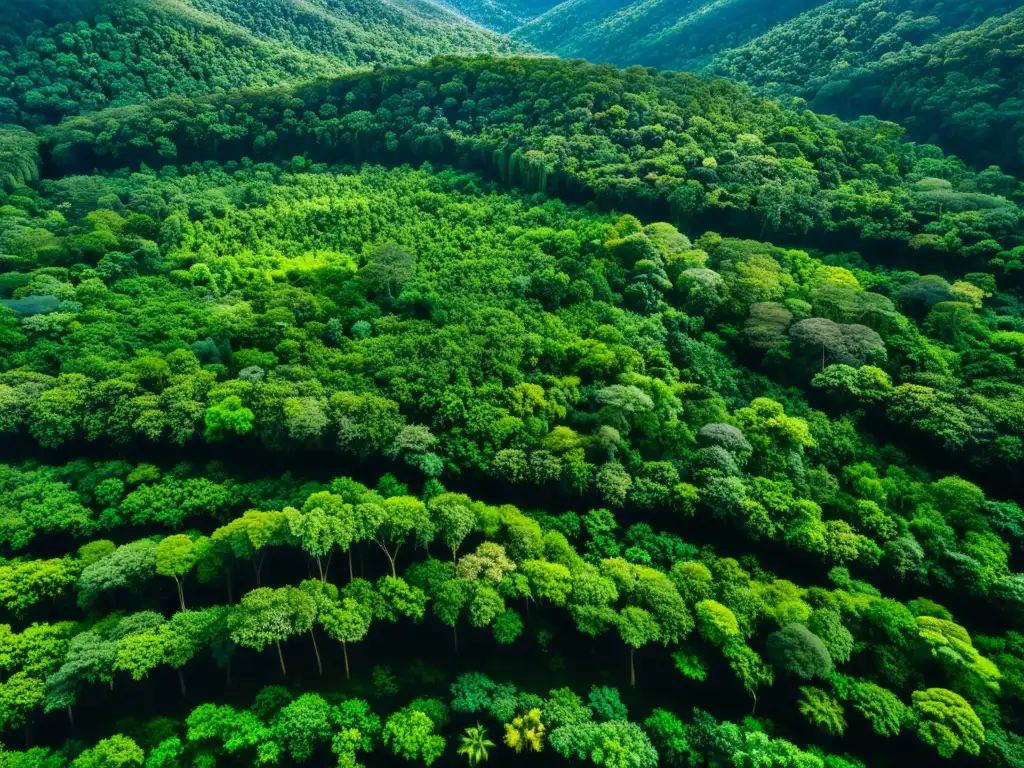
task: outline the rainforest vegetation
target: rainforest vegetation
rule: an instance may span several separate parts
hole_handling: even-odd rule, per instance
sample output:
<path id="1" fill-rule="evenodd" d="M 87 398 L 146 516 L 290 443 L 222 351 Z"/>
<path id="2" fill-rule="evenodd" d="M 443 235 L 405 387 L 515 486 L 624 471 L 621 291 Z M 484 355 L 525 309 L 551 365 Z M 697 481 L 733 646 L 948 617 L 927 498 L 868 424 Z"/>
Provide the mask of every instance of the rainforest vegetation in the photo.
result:
<path id="1" fill-rule="evenodd" d="M 0 768 L 183 768 L 190 766 L 592 765 L 607 768 L 857 768 L 917 765 L 1024 767 L 1024 222 L 1011 123 L 961 119 L 995 137 L 966 154 L 936 126 L 920 141 L 928 109 L 888 114 L 857 84 L 858 111 L 881 114 L 847 121 L 813 111 L 819 98 L 839 98 L 826 50 L 837 19 L 812 3 L 686 5 L 717 36 L 687 55 L 753 86 L 682 72 L 499 53 L 524 48 L 519 29 L 543 29 L 569 12 L 612 15 L 620 26 L 577 22 L 578 32 L 615 31 L 620 46 L 672 30 L 669 4 L 646 3 L 647 21 L 627 2 L 418 3 L 363 0 L 133 0 L 129 3 L 24 1 L 0 25 Z M 987 13 L 950 1 L 914 33 L 896 23 L 900 57 L 994 29 Z M 895 94 L 910 65 L 888 69 L 850 24 L 848 63 Z M 989 99 L 1013 69 L 970 70 L 947 60 Z M 775 35 L 803 57 L 761 61 L 760 35 Z M 787 87 L 770 67 L 803 67 Z M 866 21 L 864 5 L 831 5 Z"/>
<path id="2" fill-rule="evenodd" d="M 1019 3 L 1008 0 L 780 0 L 569 0 L 559 3 L 488 0 L 447 0 L 447 4 L 497 32 L 511 31 L 512 38 L 546 52 L 598 62 L 698 71 L 748 83 L 760 93 L 788 103 L 795 97 L 807 101 L 814 109 L 852 119 L 866 114 L 900 122 L 916 140 L 936 143 L 978 166 L 997 165 L 1016 174 L 1024 173 L 1024 104 L 1020 98 L 1024 74 L 1024 12 Z"/>

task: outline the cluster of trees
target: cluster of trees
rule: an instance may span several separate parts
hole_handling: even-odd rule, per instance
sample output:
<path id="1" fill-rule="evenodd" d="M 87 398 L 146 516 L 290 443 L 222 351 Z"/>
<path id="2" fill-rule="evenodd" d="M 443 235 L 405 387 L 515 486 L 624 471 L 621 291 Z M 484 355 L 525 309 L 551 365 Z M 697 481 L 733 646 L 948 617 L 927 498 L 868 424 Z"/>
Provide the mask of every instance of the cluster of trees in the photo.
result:
<path id="1" fill-rule="evenodd" d="M 572 762 L 612 768 L 616 766 L 689 768 L 696 764 L 727 765 L 738 759 L 764 764 L 824 768 L 862 768 L 863 764 L 849 755 L 829 755 L 814 749 L 806 751 L 766 730 L 766 723 L 749 718 L 740 723 L 722 722 L 697 707 L 686 723 L 665 709 L 655 709 L 643 723 L 632 722 L 616 688 L 592 686 L 586 701 L 569 687 L 554 688 L 545 696 L 518 689 L 513 683 L 497 683 L 481 672 L 460 674 L 447 691 L 418 697 L 383 718 L 368 700 L 338 693 L 293 695 L 286 687 L 270 685 L 260 689 L 247 709 L 209 703 L 196 707 L 181 721 L 169 718 L 131 719 L 122 724 L 122 731 L 89 745 L 72 741 L 60 750 L 45 747 L 0 752 L 0 763 L 6 766 L 65 768 L 201 765 L 264 765 L 286 760 L 291 764 L 326 761 L 330 752 L 341 766 L 355 766 L 374 752 L 430 766 L 447 752 L 464 756 L 471 767 L 482 763 L 496 750 L 511 750 L 518 754 L 553 753 Z M 394 678 L 380 678 L 373 687 L 376 699 L 395 699 Z M 467 725 L 483 715 L 497 723 L 494 730 L 479 723 Z M 501 748 L 489 736 L 501 736 Z"/>
<path id="2" fill-rule="evenodd" d="M 984 656 L 966 629 L 942 606 L 924 597 L 901 604 L 840 568 L 831 572 L 832 588 L 803 587 L 756 567 L 754 571 L 640 523 L 622 531 L 608 510 L 529 517 L 510 505 L 492 506 L 446 490 L 433 479 L 418 499 L 392 477 L 384 477 L 375 490 L 343 477 L 309 494 L 298 508 L 247 511 L 206 535 L 191 531 L 121 544 L 99 539 L 78 547 L 73 595 L 88 613 L 82 621 L 34 622 L 19 632 L 4 624 L 0 713 L 5 729 L 24 727 L 44 712 L 66 712 L 74 723 L 74 706 L 96 686 L 120 689 L 128 678 L 139 683 L 164 669 L 175 672 L 182 696 L 187 695 L 185 668 L 209 659 L 229 674 L 237 648 L 274 652 L 270 665 L 288 678 L 285 646 L 308 642 L 323 676 L 324 636 L 342 646 L 346 679 L 351 676 L 349 647 L 394 625 L 437 621 L 451 628 L 457 653 L 459 628 L 470 631 L 473 643 L 487 642 L 473 630 L 489 629 L 498 645 L 522 645 L 537 613 L 546 639 L 570 650 L 582 634 L 628 651 L 630 683 L 636 685 L 635 657 L 650 646 L 665 646 L 682 676 L 704 684 L 724 684 L 733 675 L 753 701 L 772 692 L 771 708 L 794 707 L 815 727 L 839 737 L 848 729 L 847 711 L 862 719 L 864 733 L 891 739 L 906 731 L 947 758 L 960 751 L 1014 766 L 1005 729 L 1016 727 L 1014 711 L 1023 695 L 1019 634 L 976 639 L 995 659 Z M 689 766 L 709 747 L 669 712 L 655 711 L 642 728 L 628 722 L 616 692 L 592 690 L 589 714 L 579 698 L 560 690 L 547 705 L 474 674 L 455 681 L 453 710 L 471 715 L 486 711 L 505 725 L 504 743 L 518 752 L 539 751 L 546 739 L 555 751 L 603 765 L 618 765 L 601 744 L 617 740 L 640 755 L 634 765 L 659 765 L 652 738 L 670 765 Z M 345 716 L 372 717 L 365 705 L 340 703 L 341 711 L 308 699 L 276 729 L 274 719 L 262 714 L 255 721 L 219 704 L 204 704 L 189 717 L 189 742 L 211 738 L 256 751 L 265 763 L 288 751 L 301 762 L 342 727 L 332 749 L 368 751 L 381 729 L 354 740 Z M 445 746 L 433 727 L 447 725 L 447 715 L 416 701 L 383 723 L 383 743 L 401 756 L 432 763 Z M 272 554 L 276 578 L 312 569 L 312 577 L 296 585 L 266 586 L 260 574 Z M 320 724 L 313 743 L 299 735 L 311 708 Z M 245 570 L 251 589 L 233 604 L 231 586 Z M 228 603 L 203 606 L 195 597 L 219 594 L 226 583 Z M 771 740 L 757 749 L 795 751 L 793 744 Z M 374 670 L 375 686 L 391 688 L 387 674 Z M 82 477 L 96 478 L 111 466 L 98 466 Z M 348 568 L 329 568 L 348 553 Z M 353 549 L 365 577 L 355 577 Z M 154 475 L 142 465 L 133 473 Z"/>
<path id="3" fill-rule="evenodd" d="M 48 2 L 16 5 L 0 30 L 0 121 L 55 127 L 0 127 L 0 439 L 19 453 L 66 461 L 0 466 L 0 724 L 6 744 L 45 733 L 45 747 L 0 754 L 0 768 L 326 763 L 353 768 L 372 753 L 419 762 L 543 751 L 607 768 L 780 765 L 807 768 L 862 768 L 858 759 L 821 750 L 952 758 L 1005 768 L 1022 766 L 1024 513 L 1015 501 L 1024 460 L 1024 322 L 1016 293 L 1024 267 L 1023 185 L 994 166 L 977 172 L 933 146 L 902 142 L 900 127 L 869 118 L 848 124 L 696 76 L 529 58 L 448 59 L 265 89 L 251 87 L 499 42 L 430 5 L 362 2 Z M 679 5 L 570 2 L 539 18 L 541 26 L 569 17 L 583 35 L 628 32 L 639 48 Z M 545 675 L 546 698 L 476 673 L 454 678 L 473 649 Z M 109 727 L 137 701 L 164 715 L 165 688 L 189 697 L 200 686 L 207 700 L 182 720 Z M 389 473 L 372 489 L 346 477 L 320 482 L 306 458 L 336 474 L 339 459 L 412 478 L 416 492 Z M 747 3 L 685 4 L 687 28 L 709 47 L 731 42 L 699 31 Z M 702 709 L 683 721 L 657 693 L 662 678 L 693 692 Z M 219 463 L 170 466 L 169 455 L 260 457 L 244 478 Z M 892 27 L 923 51 L 930 43 L 921 0 Z M 387 666 L 394 646 L 417 649 L 414 696 Z M 228 693 L 278 676 L 304 693 L 266 687 L 246 710 Z M 740 38 L 812 5 L 779 2 Z M 529 1 L 488 10 L 532 19 L 555 4 Z M 590 654 L 602 660 L 599 680 L 566 672 Z M 54 749 L 78 718 L 95 738 Z M 947 26 L 978 21 L 956 2 Z M 319 678 L 338 680 L 334 693 L 309 691 Z M 615 21 L 587 24 L 579 14 L 609 13 Z M 279 475 L 286 460 L 310 474 Z"/>
<path id="4" fill-rule="evenodd" d="M 831 2 L 779 26 L 746 45 L 716 55 L 706 71 L 750 83 L 768 95 L 806 98 L 814 108 L 852 118 L 865 113 L 901 122 L 916 139 L 934 142 L 981 167 L 994 162 L 1013 174 L 1024 170 L 1024 110 L 1020 103 L 1018 86 L 1024 66 L 1020 45 L 1024 35 L 1024 12 L 1015 4 L 997 0 L 986 2 L 936 2 L 932 0 L 851 0 L 847 2 Z"/>
<path id="5" fill-rule="evenodd" d="M 166 3 L 147 0 L 13 0 L 0 23 L 0 123 L 20 123 L 34 127 L 100 108 L 132 104 L 174 95 L 191 97 L 243 88 L 259 88 L 339 74 L 347 70 L 379 64 L 409 63 L 443 53 L 474 53 L 508 49 L 505 41 L 421 0 L 387 3 L 368 0 L 298 4 L 276 0 L 240 3 L 223 0 L 192 0 L 188 3 Z"/>
<path id="6" fill-rule="evenodd" d="M 1021 270 L 1020 182 L 993 167 L 977 174 L 933 146 L 903 143 L 899 126 L 874 120 L 851 124 L 754 98 L 736 86 L 681 73 L 657 73 L 636 68 L 625 71 L 560 60 L 483 58 L 436 61 L 432 66 L 394 70 L 377 76 L 355 75 L 304 87 L 197 102 L 172 99 L 70 119 L 47 134 L 54 162 L 63 174 L 146 163 L 156 166 L 198 159 L 254 157 L 282 162 L 305 152 L 311 159 L 398 162 L 431 160 L 486 171 L 506 183 L 569 198 L 590 199 L 670 219 L 678 224 L 756 235 L 774 231 L 832 244 L 858 237 L 863 246 L 924 263 L 990 268 L 1017 280 Z"/>
<path id="7" fill-rule="evenodd" d="M 821 259 L 806 252 L 706 234 L 693 243 L 671 226 L 605 216 L 512 194 L 479 196 L 482 180 L 469 174 L 371 170 L 341 175 L 298 162 L 291 172 L 247 163 L 46 182 L 40 195 L 8 195 L 6 238 L 20 258 L 52 265 L 10 274 L 4 369 L 0 374 L 0 429 L 52 448 L 81 441 L 134 445 L 260 442 L 270 450 L 334 450 L 365 459 L 389 456 L 432 477 L 457 472 L 555 488 L 617 508 L 719 521 L 752 537 L 796 547 L 831 565 L 884 569 L 894 579 L 936 583 L 1014 610 L 1022 589 L 1010 556 L 1021 547 L 1021 510 L 997 498 L 1015 485 L 989 481 L 987 490 L 955 477 L 935 478 L 893 448 L 880 449 L 862 434 L 926 436 L 951 465 L 967 449 L 978 466 L 1020 467 L 1021 334 L 1013 303 L 985 272 L 957 281 L 867 266 L 851 256 Z M 92 514 L 73 504 L 46 522 L 29 503 L 13 505 L 2 538 L 23 549 L 41 534 L 157 522 L 165 506 L 160 493 L 139 508 L 115 509 L 123 491 L 112 485 L 111 502 Z M 759 367 L 795 390 L 752 376 L 743 364 Z M 807 404 L 822 392 L 831 417 Z M 506 236 L 483 236 L 481 222 L 501 227 Z"/>
<path id="8" fill-rule="evenodd" d="M 634 65 L 700 72 L 750 84 L 760 93 L 789 102 L 796 96 L 820 111 L 836 113 L 849 120 L 866 114 L 901 123 L 917 140 L 932 142 L 982 168 L 994 163 L 1017 175 L 1024 171 L 1024 112 L 1018 94 L 1024 60 L 1020 53 L 1024 24 L 1024 11 L 1007 0 L 791 0 L 767 4 L 753 0 L 645 2 L 626 0 L 511 3 L 494 0 L 459 0 L 448 4 L 488 27 L 548 52 L 626 67 Z"/>

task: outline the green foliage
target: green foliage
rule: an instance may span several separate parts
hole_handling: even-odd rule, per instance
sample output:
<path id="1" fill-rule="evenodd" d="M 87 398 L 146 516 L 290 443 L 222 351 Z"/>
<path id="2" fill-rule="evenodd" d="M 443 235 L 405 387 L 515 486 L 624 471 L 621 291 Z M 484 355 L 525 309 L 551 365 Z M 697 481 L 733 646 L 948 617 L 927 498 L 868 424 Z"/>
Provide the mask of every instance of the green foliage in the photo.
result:
<path id="1" fill-rule="evenodd" d="M 84 705 L 113 720 L 128 700 L 162 712 L 166 680 L 232 675 L 232 657 L 266 651 L 299 666 L 295 690 L 265 687 L 248 710 L 214 700 L 195 706 L 184 722 L 118 723 L 123 733 L 94 745 L 68 745 L 76 761 L 148 766 L 322 763 L 329 749 L 345 768 L 375 750 L 431 765 L 453 735 L 474 766 L 497 749 L 478 719 L 504 730 L 505 757 L 530 751 L 611 768 L 696 765 L 850 768 L 858 761 L 794 743 L 849 745 L 853 733 L 890 738 L 912 728 L 925 751 L 1012 766 L 1024 688 L 1018 625 L 1024 516 L 1010 499 L 1022 461 L 1019 183 L 994 168 L 977 172 L 873 119 L 847 123 L 696 76 L 541 59 L 450 59 L 288 85 L 299 75 L 335 75 L 345 65 L 506 44 L 416 0 L 388 4 L 199 0 L 169 5 L 47 2 L 16 8 L 0 24 L 0 118 L 34 125 L 83 112 L 33 138 L 13 127 L 0 130 L 0 437 L 26 459 L 0 467 L 0 611 L 0 726 L 50 734 Z M 553 9 L 523 0 L 485 13 L 550 29 L 572 18 L 577 38 L 605 36 L 583 20 L 613 17 L 635 53 L 675 40 L 676 56 L 699 58 L 743 42 L 806 4 L 690 3 L 569 2 Z M 703 690 L 752 696 L 751 718 L 740 724 L 656 709 L 641 728 L 621 700 L 628 651 L 632 686 L 674 666 Z M 421 645 L 439 635 L 479 655 L 532 671 L 524 689 L 469 672 L 440 700 L 449 664 Z M 834 10 L 907 43 L 891 57 L 907 59 L 934 31 L 900 0 Z M 622 660 L 605 667 L 587 702 L 556 681 L 621 641 Z M 798 709 L 814 729 L 752 718 L 776 671 L 822 687 L 775 685 L 769 706 Z M 352 461 L 387 472 L 373 488 L 316 469 Z M 0 755 L 0 765 L 66 765 L 64 752 Z M 858 26 L 829 42 L 836 56 L 868 39 Z M 224 460 L 159 466 L 160 457 L 210 453 Z M 366 20 L 381 21 L 376 50 L 362 55 Z M 33 445 L 69 456 L 64 465 L 39 464 Z M 366 690 L 390 709 L 382 718 L 352 694 Z M 158 464 L 95 459 L 95 447 Z M 967 39 L 990 5 L 961 21 Z M 245 676 L 276 675 L 246 659 Z M 754 233 L 807 249 L 742 239 Z M 480 498 L 445 490 L 459 483 L 479 490 Z M 971 636 L 978 610 L 990 635 Z M 963 478 L 931 473 L 955 462 Z M 882 594 L 929 595 L 905 603 Z"/>
<path id="2" fill-rule="evenodd" d="M 475 766 L 482 762 L 486 762 L 489 755 L 489 750 L 495 746 L 495 742 L 488 740 L 486 729 L 478 725 L 466 729 L 457 753 L 466 756 L 470 766 Z"/>
<path id="3" fill-rule="evenodd" d="M 832 671 L 832 660 L 826 647 L 820 638 L 803 625 L 797 624 L 790 624 L 769 636 L 767 646 L 767 655 L 774 665 L 805 680 L 826 676 Z"/>
<path id="4" fill-rule="evenodd" d="M 252 88 L 334 74 L 371 63 L 403 63 L 445 51 L 499 50 L 505 47 L 499 39 L 450 15 L 412 3 L 386 8 L 363 2 L 342 8 L 324 3 L 300 8 L 274 0 L 262 0 L 244 7 L 220 0 L 210 0 L 192 8 L 147 1 L 74 3 L 63 0 L 44 0 L 33 8 L 15 5 L 5 19 L 5 47 L 11 55 L 0 70 L 3 81 L 0 122 L 23 122 L 31 126 L 58 121 L 63 117 L 108 106 L 120 106 L 175 94 L 197 96 L 230 88 Z M 164 158 L 175 158 L 174 143 L 156 143 Z M 190 59 L 201 51 L 205 58 L 202 67 Z"/>
<path id="5" fill-rule="evenodd" d="M 801 687 L 802 699 L 798 705 L 800 711 L 811 724 L 833 735 L 841 735 L 845 732 L 847 725 L 842 705 L 823 690 L 813 687 Z"/>
<path id="6" fill-rule="evenodd" d="M 914 692 L 912 711 L 918 735 L 921 740 L 934 747 L 941 757 L 949 758 L 960 749 L 977 756 L 984 741 L 985 729 L 974 710 L 966 700 L 954 692 L 939 688 L 930 688 L 926 690 Z"/>

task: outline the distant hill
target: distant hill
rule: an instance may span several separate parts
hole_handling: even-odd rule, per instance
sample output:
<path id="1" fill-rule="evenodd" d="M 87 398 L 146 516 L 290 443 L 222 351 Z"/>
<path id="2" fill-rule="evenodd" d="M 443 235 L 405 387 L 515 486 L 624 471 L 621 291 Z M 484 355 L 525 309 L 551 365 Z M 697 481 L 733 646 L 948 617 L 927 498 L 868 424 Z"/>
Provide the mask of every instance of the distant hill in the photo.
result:
<path id="1" fill-rule="evenodd" d="M 10 0 L 0 18 L 0 121 L 36 125 L 55 122 L 69 115 L 177 94 L 195 96 L 242 87 L 259 87 L 339 73 L 368 65 L 409 63 L 439 54 L 507 51 L 506 40 L 427 0 L 51 0 Z"/>
<path id="2" fill-rule="evenodd" d="M 1003 15 L 984 18 L 986 12 L 1006 10 L 1007 2 L 960 3 L 910 2 L 895 0 L 855 3 L 838 0 L 782 25 L 744 46 L 716 56 L 707 71 L 747 82 L 774 96 L 797 95 L 809 100 L 814 108 L 847 116 L 868 113 L 902 122 L 917 139 L 937 142 L 979 164 L 995 163 L 1019 173 L 1024 170 L 1024 7 Z"/>
<path id="3" fill-rule="evenodd" d="M 937 143 L 977 165 L 997 164 L 1021 174 L 1024 168 L 1024 11 L 1015 0 L 781 0 L 769 4 L 759 0 L 566 0 L 550 8 L 550 1 L 447 0 L 463 14 L 505 32 L 517 18 L 524 21 L 510 32 L 513 38 L 550 53 L 625 66 L 633 65 L 706 72 L 749 84 L 768 96 L 805 98 L 818 111 L 835 112 L 847 120 L 865 114 L 901 122 L 916 140 Z M 501 16 L 500 24 L 489 20 Z"/>
<path id="4" fill-rule="evenodd" d="M 557 6 L 561 0 L 444 0 L 443 4 L 485 27 L 498 32 L 507 33 L 525 24 Z"/>
<path id="5" fill-rule="evenodd" d="M 773 27 L 821 4 L 823 0 L 778 0 L 769 4 L 759 0 L 567 0 L 515 30 L 514 36 L 543 50 L 569 57 L 583 57 L 595 62 L 611 62 L 621 65 L 641 64 L 660 68 L 693 70 L 703 65 L 710 55 L 722 49 L 740 45 Z"/>

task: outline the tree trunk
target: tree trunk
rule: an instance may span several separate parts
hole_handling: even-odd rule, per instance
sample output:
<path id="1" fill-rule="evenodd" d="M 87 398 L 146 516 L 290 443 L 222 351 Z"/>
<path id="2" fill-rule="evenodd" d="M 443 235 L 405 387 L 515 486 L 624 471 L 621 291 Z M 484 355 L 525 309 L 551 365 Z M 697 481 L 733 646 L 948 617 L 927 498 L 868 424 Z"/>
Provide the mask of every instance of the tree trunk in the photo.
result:
<path id="1" fill-rule="evenodd" d="M 177 671 L 179 681 L 180 691 L 183 698 L 187 695 L 185 682 L 183 674 L 183 669 L 179 667 Z"/>
<path id="2" fill-rule="evenodd" d="M 345 664 L 346 680 L 350 680 L 350 673 L 349 660 L 347 652 L 347 643 L 342 641 L 344 661 Z"/>
<path id="3" fill-rule="evenodd" d="M 319 675 L 321 676 L 323 675 L 323 671 L 321 658 L 318 649 L 317 642 L 316 642 L 314 629 L 311 626 L 310 633 L 313 645 L 318 669 Z"/>
<path id="4" fill-rule="evenodd" d="M 75 726 L 73 713 L 72 706 L 68 705 L 66 709 L 72 731 L 74 730 Z"/>
<path id="5" fill-rule="evenodd" d="M 636 684 L 636 680 L 635 669 L 634 661 L 635 649 L 631 648 L 630 651 L 630 683 L 631 687 L 635 688 Z"/>
<path id="6" fill-rule="evenodd" d="M 350 582 L 354 580 L 353 560 L 352 553 L 352 547 L 354 544 L 349 547 L 348 554 L 348 564 L 349 568 Z"/>
<path id="7" fill-rule="evenodd" d="M 329 572 L 333 556 L 333 547 L 331 552 L 328 556 L 325 566 L 323 570 L 322 580 L 325 584 L 327 581 Z"/>
<path id="8" fill-rule="evenodd" d="M 753 705 L 751 713 L 751 717 L 753 717 L 756 711 L 756 709 L 758 702 L 758 698 L 756 695 L 752 694 L 753 701 Z"/>
<path id="9" fill-rule="evenodd" d="M 180 609 L 185 612 L 186 608 L 183 592 L 183 587 L 181 579 L 176 577 L 177 586 L 180 605 Z"/>
<path id="10" fill-rule="evenodd" d="M 277 653 L 279 658 L 280 666 L 282 672 L 282 676 L 286 678 L 286 669 L 282 651 L 280 644 L 280 641 L 275 641 L 275 645 L 277 649 Z"/>
<path id="11" fill-rule="evenodd" d="M 315 557 L 316 565 L 317 563 L 320 581 L 323 582 L 325 581 L 324 568 L 323 570 L 322 563 L 320 557 Z"/>

